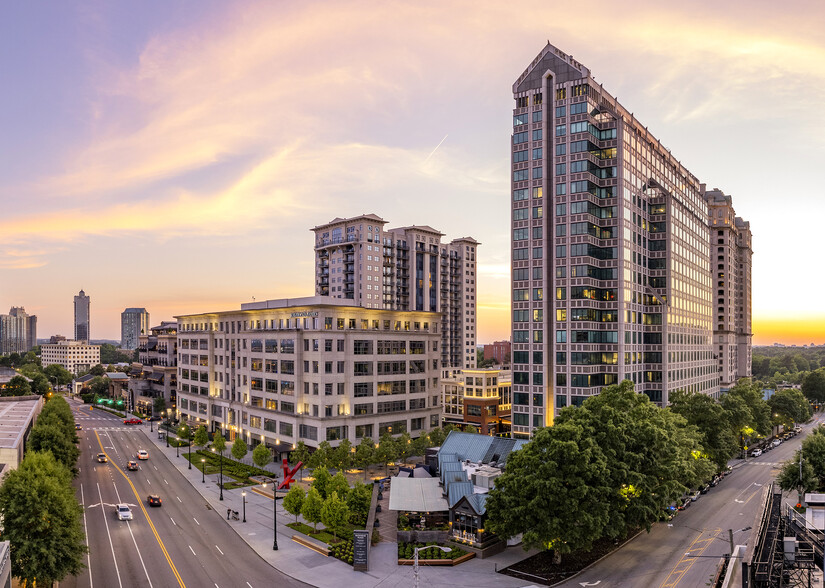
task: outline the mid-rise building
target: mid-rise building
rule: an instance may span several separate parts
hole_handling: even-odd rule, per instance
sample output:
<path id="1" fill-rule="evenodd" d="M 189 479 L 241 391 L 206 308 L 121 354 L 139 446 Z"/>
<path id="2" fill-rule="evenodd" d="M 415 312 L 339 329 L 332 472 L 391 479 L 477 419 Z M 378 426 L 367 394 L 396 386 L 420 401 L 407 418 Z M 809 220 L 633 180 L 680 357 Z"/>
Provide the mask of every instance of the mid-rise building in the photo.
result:
<path id="1" fill-rule="evenodd" d="M 699 181 L 640 121 L 593 79 L 587 67 L 548 43 L 513 85 L 514 104 L 511 164 L 513 431 L 515 436 L 529 436 L 535 428 L 552 424 L 555 411 L 599 393 L 602 387 L 627 379 L 659 405 L 667 405 L 669 393 L 679 389 L 717 396 L 720 388 L 714 348 L 708 210 Z"/>
<path id="2" fill-rule="evenodd" d="M 511 371 L 497 368 L 461 370 L 451 377 L 441 379 L 442 393 L 443 424 L 454 424 L 464 429 L 468 424 L 475 426 L 480 434 L 499 436 L 510 433 L 511 421 Z"/>
<path id="3" fill-rule="evenodd" d="M 74 340 L 76 341 L 88 343 L 90 339 L 90 297 L 86 295 L 82 289 L 78 295 L 74 297 Z"/>
<path id="4" fill-rule="evenodd" d="M 121 314 L 121 349 L 135 350 L 138 346 L 140 336 L 148 334 L 149 330 L 149 314 L 145 308 L 126 308 Z"/>
<path id="5" fill-rule="evenodd" d="M 377 440 L 385 431 L 394 435 L 408 431 L 413 438 L 440 423 L 439 387 L 442 317 L 440 313 L 360 307 L 354 300 L 316 296 L 302 299 L 272 300 L 243 304 L 239 310 L 178 316 L 178 375 L 177 410 L 181 417 L 195 424 L 201 422 L 233 439 L 240 434 L 251 444 L 263 442 L 279 451 L 290 450 L 299 440 L 314 448 L 325 439 L 335 446 L 344 438 L 357 445 L 365 437 Z"/>
<path id="6" fill-rule="evenodd" d="M 177 321 L 162 321 L 160 325 L 152 328 L 146 333 L 139 336 L 138 357 L 139 361 L 131 365 L 129 391 L 130 403 L 144 413 L 157 415 L 155 409 L 156 398 L 163 398 L 165 410 L 177 410 Z"/>
<path id="7" fill-rule="evenodd" d="M 24 354 L 31 350 L 37 343 L 36 331 L 37 327 L 37 317 L 26 313 L 24 307 L 12 307 L 7 315 L 0 315 L 0 355 L 13 353 Z"/>
<path id="8" fill-rule="evenodd" d="M 62 365 L 66 369 L 75 374 L 88 370 L 100 363 L 100 345 L 91 345 L 83 341 L 66 340 L 53 344 L 41 344 L 41 362 L 43 367 L 54 364 Z"/>
<path id="9" fill-rule="evenodd" d="M 752 376 L 752 315 L 751 292 L 752 237 L 749 223 L 736 215 L 731 198 L 718 188 L 704 192 L 709 208 L 711 236 L 711 262 L 713 277 L 713 305 L 715 309 L 714 334 L 714 345 L 718 358 L 718 365 L 722 390 L 730 389 L 740 378 Z"/>
<path id="10" fill-rule="evenodd" d="M 498 365 L 509 365 L 511 356 L 511 345 L 510 341 L 497 341 L 491 344 L 485 344 L 483 347 L 483 360 L 493 360 Z"/>
<path id="11" fill-rule="evenodd" d="M 312 229 L 315 234 L 315 295 L 355 301 L 357 305 L 371 309 L 441 313 L 441 362 L 444 371 L 476 367 L 476 253 L 479 243 L 471 237 L 458 238 L 448 243 L 441 243 L 444 234 L 428 226 L 410 226 L 392 229 L 385 228 L 386 221 L 373 213 L 350 218 L 338 218 Z"/>

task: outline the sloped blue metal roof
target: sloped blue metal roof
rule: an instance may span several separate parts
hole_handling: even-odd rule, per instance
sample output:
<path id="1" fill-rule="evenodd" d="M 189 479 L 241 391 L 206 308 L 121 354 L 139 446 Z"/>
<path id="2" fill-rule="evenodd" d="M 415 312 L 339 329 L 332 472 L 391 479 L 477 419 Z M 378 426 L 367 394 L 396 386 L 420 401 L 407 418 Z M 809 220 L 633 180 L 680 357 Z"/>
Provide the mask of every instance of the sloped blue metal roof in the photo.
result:
<path id="1" fill-rule="evenodd" d="M 521 448 L 527 442 L 526 440 L 496 437 L 478 434 L 451 431 L 441 446 L 439 453 L 439 468 L 447 455 L 455 455 L 459 461 L 469 460 L 476 463 L 505 462 L 507 457 L 511 452 Z"/>
<path id="2" fill-rule="evenodd" d="M 459 500 L 465 496 L 472 495 L 474 491 L 473 483 L 468 481 L 466 482 L 456 482 L 449 485 L 448 492 L 448 504 L 451 509 Z"/>

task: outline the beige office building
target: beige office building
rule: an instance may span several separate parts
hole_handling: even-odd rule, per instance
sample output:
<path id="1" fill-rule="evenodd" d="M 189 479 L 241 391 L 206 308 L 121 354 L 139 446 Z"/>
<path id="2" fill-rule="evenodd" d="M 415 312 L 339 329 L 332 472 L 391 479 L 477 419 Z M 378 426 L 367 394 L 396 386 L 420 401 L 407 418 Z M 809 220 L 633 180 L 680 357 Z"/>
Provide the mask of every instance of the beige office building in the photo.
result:
<path id="1" fill-rule="evenodd" d="M 301 440 L 313 448 L 325 440 L 335 446 L 344 438 L 357 445 L 365 436 L 376 440 L 385 432 L 398 433 L 408 432 L 414 437 L 440 423 L 439 386 L 442 318 L 439 313 L 361 307 L 353 300 L 317 296 L 299 299 L 261 301 L 241 305 L 240 310 L 179 316 L 178 321 L 178 413 L 188 421 L 207 423 L 211 431 L 222 430 L 231 440 L 240 434 L 251 444 L 262 442 L 284 452 Z"/>
<path id="2" fill-rule="evenodd" d="M 41 361 L 43 367 L 54 364 L 58 364 L 74 374 L 78 374 L 82 370 L 86 371 L 100 363 L 100 345 L 90 345 L 84 341 L 66 340 L 51 344 L 41 344 Z"/>
<path id="3" fill-rule="evenodd" d="M 751 285 L 752 263 L 752 236 L 749 223 L 736 215 L 732 203 L 732 198 L 717 188 L 703 193 L 709 207 L 711 238 L 711 264 L 713 276 L 714 328 L 714 345 L 718 359 L 721 390 L 730 389 L 740 378 L 752 376 L 752 304 Z"/>

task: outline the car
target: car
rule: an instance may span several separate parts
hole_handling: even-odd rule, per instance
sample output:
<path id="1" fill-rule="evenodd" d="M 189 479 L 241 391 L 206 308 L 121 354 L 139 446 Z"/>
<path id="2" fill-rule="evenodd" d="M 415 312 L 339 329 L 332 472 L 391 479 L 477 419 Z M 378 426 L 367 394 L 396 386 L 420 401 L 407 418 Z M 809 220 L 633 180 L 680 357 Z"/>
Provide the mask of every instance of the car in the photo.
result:
<path id="1" fill-rule="evenodd" d="M 145 419 L 147 421 L 160 421 L 162 417 L 158 416 L 151 416 Z"/>
<path id="2" fill-rule="evenodd" d="M 772 443 L 770 447 L 777 447 L 781 444 L 781 440 L 777 439 L 775 439 Z"/>
<path id="3" fill-rule="evenodd" d="M 78 430 L 82 430 L 82 426 L 79 424 L 75 424 L 75 429 Z"/>
<path id="4" fill-rule="evenodd" d="M 136 471 L 140 468 L 139 467 L 137 462 L 133 460 L 129 460 L 127 463 L 127 469 L 131 471 Z"/>
<path id="5" fill-rule="evenodd" d="M 97 456 L 97 462 L 102 463 L 107 463 L 108 461 L 107 455 L 104 453 L 98 453 Z"/>
<path id="6" fill-rule="evenodd" d="M 118 520 L 132 520 L 133 516 L 131 511 L 128 505 L 124 504 L 116 504 L 116 511 Z"/>
<path id="7" fill-rule="evenodd" d="M 699 489 L 700 494 L 706 494 L 710 488 L 710 484 L 706 484 L 702 486 Z"/>
<path id="8" fill-rule="evenodd" d="M 700 496 L 700 491 L 696 490 L 689 494 L 690 501 L 694 502 L 697 501 Z"/>
<path id="9" fill-rule="evenodd" d="M 719 475 L 715 475 L 709 484 L 711 487 L 715 487 L 719 484 L 720 478 L 720 476 Z"/>
<path id="10" fill-rule="evenodd" d="M 162 501 L 158 494 L 151 494 L 147 496 L 147 501 L 150 506 L 155 506 L 159 507 L 162 505 Z"/>
<path id="11" fill-rule="evenodd" d="M 138 418 L 132 418 L 126 419 L 122 422 L 127 425 L 138 424 L 142 424 L 142 420 Z"/>
<path id="12" fill-rule="evenodd" d="M 137 459 L 142 460 L 148 460 L 149 456 L 148 451 L 142 449 L 137 451 Z"/>
<path id="13" fill-rule="evenodd" d="M 762 451 L 761 449 L 757 448 L 758 449 L 754 449 L 751 455 L 753 456 L 751 457 L 757 457 L 761 456 L 763 452 Z"/>
<path id="14" fill-rule="evenodd" d="M 687 508 L 691 505 L 691 501 L 690 497 L 689 497 L 682 499 L 677 508 L 680 511 L 684 510 Z"/>

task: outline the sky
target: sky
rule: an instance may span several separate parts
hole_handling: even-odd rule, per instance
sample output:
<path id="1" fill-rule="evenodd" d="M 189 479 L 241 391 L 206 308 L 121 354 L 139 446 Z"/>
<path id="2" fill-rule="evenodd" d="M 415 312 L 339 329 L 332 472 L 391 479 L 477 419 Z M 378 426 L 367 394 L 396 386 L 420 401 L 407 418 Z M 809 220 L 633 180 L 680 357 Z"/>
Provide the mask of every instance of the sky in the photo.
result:
<path id="1" fill-rule="evenodd" d="M 509 339 L 509 150 L 514 82 L 548 41 L 576 58 L 703 182 L 732 196 L 737 214 L 752 223 L 754 344 L 825 344 L 825 308 L 808 296 L 825 290 L 825 272 L 819 270 L 820 232 L 811 223 L 825 214 L 825 198 L 814 180 L 825 159 L 825 3 L 817 1 L 625 2 L 610 7 L 544 0 L 515 3 L 447 0 L 311 1 L 144 0 L 140 2 L 56 1 L 3 3 L 0 19 L 0 312 L 17 305 L 38 316 L 38 336 L 72 335 L 73 296 L 82 288 L 91 298 L 91 338 L 120 339 L 120 313 L 127 307 L 147 307 L 153 326 L 178 314 L 237 309 L 243 301 L 313 295 L 314 257 L 311 227 L 342 217 L 374 212 L 393 226 L 431 225 L 451 239 L 470 235 L 482 243 L 478 255 L 478 342 Z"/>

